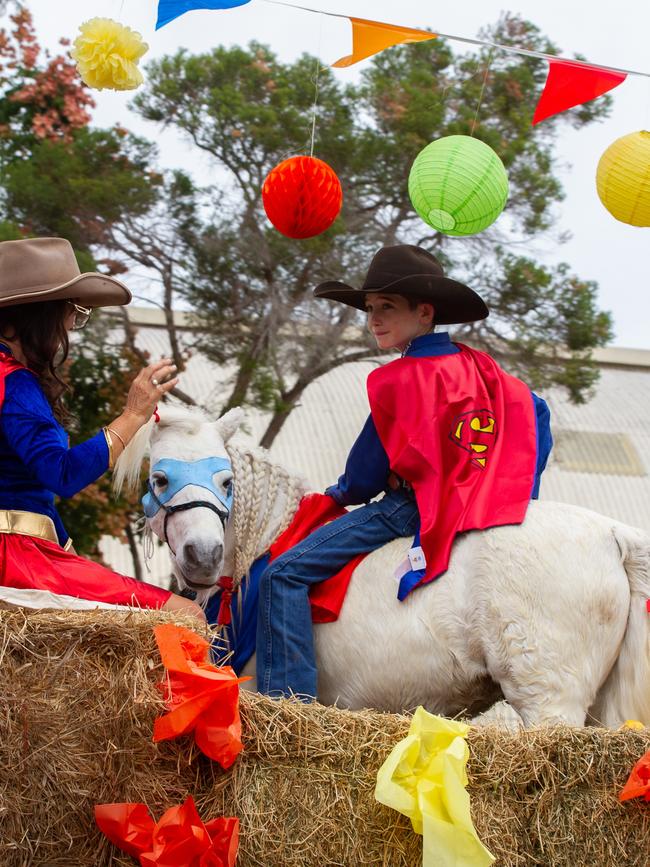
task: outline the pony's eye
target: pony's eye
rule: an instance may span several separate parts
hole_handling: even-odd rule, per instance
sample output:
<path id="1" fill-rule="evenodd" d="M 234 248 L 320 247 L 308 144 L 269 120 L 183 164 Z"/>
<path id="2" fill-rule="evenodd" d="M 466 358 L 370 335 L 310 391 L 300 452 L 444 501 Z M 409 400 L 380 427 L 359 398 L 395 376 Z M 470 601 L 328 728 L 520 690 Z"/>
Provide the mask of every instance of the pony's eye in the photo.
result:
<path id="1" fill-rule="evenodd" d="M 153 476 L 153 484 L 157 489 L 161 489 L 167 486 L 168 480 L 166 476 L 162 474 L 157 474 Z"/>

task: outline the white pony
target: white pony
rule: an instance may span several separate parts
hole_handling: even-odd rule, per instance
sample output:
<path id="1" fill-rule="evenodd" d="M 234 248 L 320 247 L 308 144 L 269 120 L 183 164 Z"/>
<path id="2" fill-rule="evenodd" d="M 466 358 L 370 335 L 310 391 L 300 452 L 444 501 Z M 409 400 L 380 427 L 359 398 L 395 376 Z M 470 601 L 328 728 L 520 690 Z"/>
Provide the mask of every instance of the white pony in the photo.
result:
<path id="1" fill-rule="evenodd" d="M 397 713 L 421 704 L 433 712 L 451 716 L 464 711 L 529 726 L 561 722 L 581 726 L 590 721 L 615 728 L 630 718 L 650 725 L 650 538 L 643 532 L 577 506 L 543 501 L 531 502 L 524 524 L 467 533 L 456 539 L 448 571 L 436 581 L 398 603 L 395 573 L 412 541 L 400 538 L 367 556 L 355 571 L 338 621 L 314 626 L 321 702 L 354 709 L 368 706 Z M 189 484 L 167 502 L 186 507 L 165 518 L 161 509 L 149 522 L 150 530 L 168 541 L 178 582 L 198 590 L 200 600 L 209 597 L 220 574 L 242 575 L 287 525 L 307 487 L 259 450 L 246 451 L 226 444 L 241 422 L 241 410 L 233 410 L 214 423 L 197 412 L 165 405 L 158 425 L 148 427 L 123 455 L 116 470 L 117 484 L 137 481 L 150 434 L 151 486 L 164 490 L 164 480 L 156 477 L 155 467 L 165 458 L 191 462 L 210 457 L 231 458 L 235 489 L 234 512 L 225 523 L 210 509 L 190 506 L 223 503 L 232 475 L 224 471 L 214 478 L 216 494 Z"/>

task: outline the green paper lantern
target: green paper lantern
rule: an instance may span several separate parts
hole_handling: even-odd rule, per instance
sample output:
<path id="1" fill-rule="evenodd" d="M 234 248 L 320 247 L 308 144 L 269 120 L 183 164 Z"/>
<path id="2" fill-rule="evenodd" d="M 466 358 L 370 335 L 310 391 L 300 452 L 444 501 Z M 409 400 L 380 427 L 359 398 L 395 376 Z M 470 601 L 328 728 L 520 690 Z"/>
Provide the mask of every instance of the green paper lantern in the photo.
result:
<path id="1" fill-rule="evenodd" d="M 422 220 L 441 233 L 452 236 L 468 236 L 482 231 L 494 222 L 505 206 L 508 195 L 508 177 L 502 161 L 493 149 L 480 140 L 465 135 L 450 135 L 430 143 L 417 156 L 410 171 L 408 189 L 413 206 Z"/>

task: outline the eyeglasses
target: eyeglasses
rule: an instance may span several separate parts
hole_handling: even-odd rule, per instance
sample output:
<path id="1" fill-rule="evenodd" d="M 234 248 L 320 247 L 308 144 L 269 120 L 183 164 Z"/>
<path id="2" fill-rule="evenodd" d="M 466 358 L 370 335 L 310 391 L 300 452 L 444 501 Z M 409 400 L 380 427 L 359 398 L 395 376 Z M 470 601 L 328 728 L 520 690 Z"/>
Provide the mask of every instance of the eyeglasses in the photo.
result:
<path id="1" fill-rule="evenodd" d="M 72 330 L 82 330 L 86 325 L 92 312 L 92 308 L 87 308 L 70 301 L 69 304 L 75 309 L 75 317 L 72 326 Z"/>

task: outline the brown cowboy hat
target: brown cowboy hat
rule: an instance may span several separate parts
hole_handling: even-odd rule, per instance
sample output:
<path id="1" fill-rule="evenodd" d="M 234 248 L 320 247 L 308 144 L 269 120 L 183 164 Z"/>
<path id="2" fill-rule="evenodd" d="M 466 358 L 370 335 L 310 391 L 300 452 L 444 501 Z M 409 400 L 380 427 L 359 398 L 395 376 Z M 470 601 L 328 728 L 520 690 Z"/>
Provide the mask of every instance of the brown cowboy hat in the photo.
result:
<path id="1" fill-rule="evenodd" d="M 334 300 L 365 311 L 365 295 L 369 292 L 379 292 L 417 298 L 429 302 L 435 307 L 435 324 L 455 324 L 471 322 L 486 318 L 490 314 L 487 305 L 475 291 L 461 283 L 446 277 L 438 260 L 430 253 L 416 246 L 403 244 L 381 248 L 372 259 L 364 284 L 359 290 L 342 282 L 332 281 L 319 284 L 313 292 L 316 297 Z"/>
<path id="2" fill-rule="evenodd" d="M 92 272 L 81 273 L 71 245 L 66 239 L 48 237 L 0 242 L 0 307 L 60 299 L 78 301 L 82 306 L 94 307 L 125 305 L 131 301 L 132 295 L 125 285 L 113 277 Z"/>

